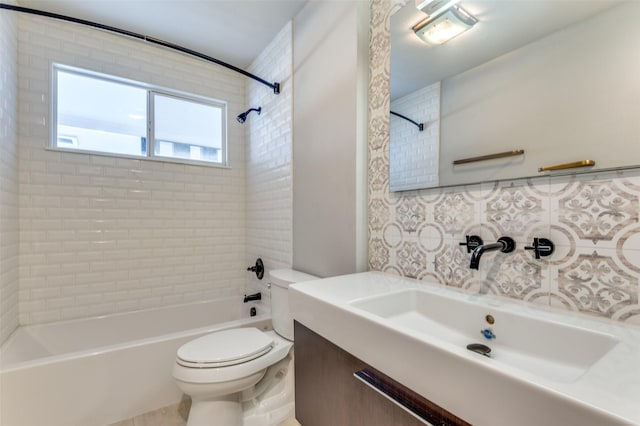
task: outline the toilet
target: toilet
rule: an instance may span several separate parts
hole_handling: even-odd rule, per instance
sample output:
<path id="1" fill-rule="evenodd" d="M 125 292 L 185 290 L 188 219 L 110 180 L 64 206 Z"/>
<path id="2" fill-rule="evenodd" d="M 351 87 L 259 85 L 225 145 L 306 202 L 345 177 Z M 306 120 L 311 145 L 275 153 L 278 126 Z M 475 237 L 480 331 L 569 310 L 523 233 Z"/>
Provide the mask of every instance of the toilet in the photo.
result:
<path id="1" fill-rule="evenodd" d="M 255 396 L 256 389 L 264 389 L 267 381 L 280 380 L 280 374 L 266 374 L 269 368 L 278 364 L 287 358 L 293 346 L 293 321 L 289 313 L 288 298 L 288 288 L 290 284 L 317 279 L 317 277 L 289 269 L 278 269 L 270 272 L 268 278 L 271 290 L 271 300 L 273 331 L 261 331 L 255 328 L 235 328 L 212 333 L 196 339 L 185 344 L 178 349 L 173 371 L 173 376 L 179 388 L 192 399 L 187 426 L 242 425 L 242 401 L 249 395 Z"/>

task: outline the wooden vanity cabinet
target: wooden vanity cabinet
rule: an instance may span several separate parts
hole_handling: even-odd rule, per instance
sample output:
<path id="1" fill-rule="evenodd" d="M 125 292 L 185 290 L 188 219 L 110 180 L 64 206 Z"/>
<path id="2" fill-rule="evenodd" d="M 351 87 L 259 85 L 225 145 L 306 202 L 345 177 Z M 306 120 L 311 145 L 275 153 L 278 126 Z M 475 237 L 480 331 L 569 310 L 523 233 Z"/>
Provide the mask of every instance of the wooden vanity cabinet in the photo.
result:
<path id="1" fill-rule="evenodd" d="M 386 376 L 296 321 L 294 325 L 296 419 L 304 426 L 389 426 L 393 425 L 412 426 L 434 425 L 441 426 L 470 425 Z M 355 376 L 357 372 L 376 387 L 381 389 L 385 394 L 392 395 L 391 399 L 381 393 Z M 416 414 L 412 414 L 400 404 L 412 410 Z"/>

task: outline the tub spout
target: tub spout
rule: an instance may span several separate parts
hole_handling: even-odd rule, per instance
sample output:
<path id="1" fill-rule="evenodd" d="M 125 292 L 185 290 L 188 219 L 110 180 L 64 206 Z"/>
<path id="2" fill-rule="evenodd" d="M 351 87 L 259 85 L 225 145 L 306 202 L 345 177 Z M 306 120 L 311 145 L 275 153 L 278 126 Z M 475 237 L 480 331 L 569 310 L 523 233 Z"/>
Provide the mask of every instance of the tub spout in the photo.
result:
<path id="1" fill-rule="evenodd" d="M 512 252 L 515 248 L 515 242 L 512 238 L 508 237 L 502 237 L 495 243 L 480 245 L 473 250 L 471 254 L 470 263 L 470 268 L 477 270 L 479 269 L 479 264 L 481 257 L 485 252 L 490 251 L 499 250 L 504 253 Z"/>
<path id="2" fill-rule="evenodd" d="M 258 293 L 247 295 L 245 293 L 244 299 L 244 303 L 246 303 L 252 301 L 256 301 L 261 300 L 261 294 L 259 291 Z"/>

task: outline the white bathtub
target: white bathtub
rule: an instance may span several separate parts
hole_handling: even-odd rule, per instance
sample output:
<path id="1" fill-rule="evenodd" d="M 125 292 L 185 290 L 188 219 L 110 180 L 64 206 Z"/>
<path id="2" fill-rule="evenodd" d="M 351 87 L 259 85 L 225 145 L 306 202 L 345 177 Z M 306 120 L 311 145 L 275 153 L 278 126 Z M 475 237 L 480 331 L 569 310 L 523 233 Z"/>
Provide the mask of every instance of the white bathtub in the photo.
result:
<path id="1" fill-rule="evenodd" d="M 93 318 L 19 327 L 0 349 L 0 426 L 103 426 L 179 402 L 182 396 L 173 380 L 171 373 L 177 349 L 186 342 L 206 333 L 227 328 L 253 326 L 263 330 L 271 328 L 270 316 L 248 317 L 248 306 L 243 304 L 240 298 L 235 297 L 214 301 Z"/>

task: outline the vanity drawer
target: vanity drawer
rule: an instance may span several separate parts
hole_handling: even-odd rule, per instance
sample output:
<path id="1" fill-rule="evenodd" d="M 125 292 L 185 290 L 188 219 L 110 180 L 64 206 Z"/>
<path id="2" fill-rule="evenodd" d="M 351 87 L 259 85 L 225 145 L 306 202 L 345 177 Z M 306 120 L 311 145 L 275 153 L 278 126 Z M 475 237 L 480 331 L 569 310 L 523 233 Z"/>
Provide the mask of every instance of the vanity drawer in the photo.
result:
<path id="1" fill-rule="evenodd" d="M 437 426 L 469 426 L 469 424 L 373 368 L 296 321 L 294 327 L 295 366 L 296 418 L 304 426 L 387 426 L 391 425 L 414 426 L 432 425 Z"/>

